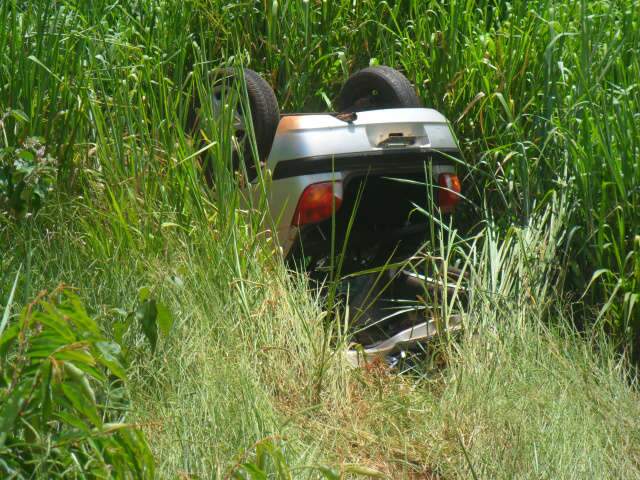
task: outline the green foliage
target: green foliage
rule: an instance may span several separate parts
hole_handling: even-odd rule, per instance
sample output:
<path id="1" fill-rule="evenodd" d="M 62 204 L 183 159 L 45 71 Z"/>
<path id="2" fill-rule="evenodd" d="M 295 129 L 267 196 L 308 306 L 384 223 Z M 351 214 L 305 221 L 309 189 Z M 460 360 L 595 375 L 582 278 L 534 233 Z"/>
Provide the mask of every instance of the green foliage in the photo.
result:
<path id="1" fill-rule="evenodd" d="M 46 151 L 41 139 L 33 138 L 28 138 L 21 147 L 17 148 L 8 147 L 0 148 L 0 212 L 8 212 L 17 217 L 22 217 L 27 214 L 32 214 L 41 208 L 47 196 L 53 189 L 57 170 L 55 161 Z"/>
<path id="2" fill-rule="evenodd" d="M 156 351 L 159 338 L 162 337 L 168 339 L 174 323 L 174 318 L 171 312 L 167 306 L 152 296 L 151 290 L 147 287 L 141 287 L 138 291 L 138 295 L 136 303 L 132 311 L 126 312 L 119 309 L 116 310 L 120 317 L 112 325 L 113 334 L 116 341 L 121 344 L 126 344 L 125 337 L 133 332 L 142 331 L 150 347 L 152 352 Z M 129 349 L 125 347 L 123 352 L 126 358 Z"/>
<path id="3" fill-rule="evenodd" d="M 471 200 L 460 217 L 468 229 L 477 218 L 497 218 L 503 231 L 527 219 L 550 192 L 570 193 L 572 235 L 567 238 L 565 283 L 574 296 L 601 310 L 601 319 L 617 339 L 631 347 L 640 333 L 638 294 L 640 286 L 640 247 L 635 239 L 640 221 L 639 161 L 640 41 L 637 15 L 639 0 L 560 2 L 431 1 L 383 2 L 227 2 L 219 0 L 132 2 L 127 7 L 109 0 L 61 3 L 45 0 L 34 2 L 3 2 L 0 8 L 0 111 L 13 112 L 20 118 L 5 130 L 7 145 L 18 145 L 26 136 L 39 135 L 60 163 L 59 180 L 76 180 L 91 192 L 110 186 L 115 204 L 123 203 L 120 222 L 128 222 L 129 186 L 169 206 L 152 212 L 160 226 L 174 212 L 181 227 L 188 228 L 191 214 L 207 214 L 192 143 L 183 129 L 195 94 L 205 101 L 209 87 L 205 70 L 224 64 L 243 63 L 260 72 L 274 85 L 283 111 L 326 109 L 349 73 L 368 64 L 388 64 L 405 71 L 428 106 L 435 106 L 450 118 L 466 155 L 465 193 Z M 216 130 L 209 151 L 219 166 L 228 163 L 229 137 Z M 226 201 L 217 205 L 228 216 L 237 204 Z M 215 185 L 218 197 L 228 199 L 229 186 Z"/>
<path id="4" fill-rule="evenodd" d="M 106 478 L 153 478 L 154 463 L 143 433 L 134 425 L 125 423 L 121 413 L 127 406 L 124 386 L 125 369 L 121 361 L 119 345 L 105 339 L 94 320 L 88 316 L 78 297 L 68 289 L 60 288 L 51 293 L 41 292 L 34 302 L 25 307 L 15 322 L 11 322 L 0 334 L 0 470 L 4 478 L 60 478 L 79 477 Z"/>

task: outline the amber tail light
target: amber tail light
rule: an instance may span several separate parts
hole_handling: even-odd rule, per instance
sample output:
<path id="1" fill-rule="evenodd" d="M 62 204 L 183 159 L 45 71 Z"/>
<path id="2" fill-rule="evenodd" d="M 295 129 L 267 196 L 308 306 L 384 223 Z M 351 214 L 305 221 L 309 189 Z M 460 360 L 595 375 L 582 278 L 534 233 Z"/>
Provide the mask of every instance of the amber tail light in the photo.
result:
<path id="1" fill-rule="evenodd" d="M 334 211 L 338 210 L 342 203 L 342 183 L 329 181 L 313 184 L 307 187 L 302 194 L 298 203 L 293 219 L 292 224 L 298 226 L 317 223 L 330 218 Z"/>
<path id="2" fill-rule="evenodd" d="M 439 189 L 438 190 L 438 202 L 440 209 L 443 213 L 451 213 L 455 208 L 461 199 L 461 185 L 457 175 L 450 173 L 441 173 L 438 178 Z"/>

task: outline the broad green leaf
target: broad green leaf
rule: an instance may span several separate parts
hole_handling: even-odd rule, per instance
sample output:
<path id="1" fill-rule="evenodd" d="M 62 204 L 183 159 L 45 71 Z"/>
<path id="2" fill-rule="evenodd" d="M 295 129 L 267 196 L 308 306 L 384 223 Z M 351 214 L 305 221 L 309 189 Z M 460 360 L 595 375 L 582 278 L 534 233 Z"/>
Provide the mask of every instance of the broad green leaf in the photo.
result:
<path id="1" fill-rule="evenodd" d="M 268 478 L 267 474 L 261 469 L 256 465 L 252 463 L 244 463 L 241 467 L 242 470 L 248 474 L 251 480 L 267 480 Z M 236 478 L 244 478 L 240 476 L 237 476 L 240 472 L 236 471 Z"/>
<path id="2" fill-rule="evenodd" d="M 61 411 L 53 414 L 53 418 L 57 419 L 68 426 L 72 426 L 81 433 L 79 436 L 77 432 L 67 430 L 66 434 L 61 435 L 60 439 L 69 438 L 81 438 L 90 433 L 91 427 L 73 411 Z"/>
<path id="3" fill-rule="evenodd" d="M 126 428 L 115 431 L 113 436 L 117 443 L 122 445 L 121 456 L 129 458 L 129 464 L 134 468 L 137 473 L 137 478 L 144 479 L 154 479 L 155 475 L 154 466 L 155 464 L 153 455 L 145 439 L 144 435 L 140 430 L 133 428 Z"/>
<path id="4" fill-rule="evenodd" d="M 140 302 L 144 302 L 148 300 L 150 298 L 151 294 L 149 287 L 144 286 L 139 288 L 138 293 L 138 299 Z"/>
<path id="5" fill-rule="evenodd" d="M 13 324 L 8 327 L 0 337 L 0 358 L 4 357 L 18 335 L 20 331 L 20 326 L 17 324 Z"/>
<path id="6" fill-rule="evenodd" d="M 51 331 L 44 333 L 49 334 L 57 333 L 60 337 L 62 343 L 71 343 L 75 341 L 76 337 L 68 324 L 61 315 L 59 311 L 43 303 L 43 308 L 45 308 L 45 312 L 37 312 L 32 316 L 32 321 L 48 326 Z"/>
<path id="7" fill-rule="evenodd" d="M 153 351 L 156 349 L 158 336 L 157 325 L 157 309 L 155 300 L 147 300 L 138 307 L 135 315 L 139 322 L 146 337 L 150 344 Z"/>
<path id="8" fill-rule="evenodd" d="M 53 354 L 53 358 L 67 362 L 71 361 L 75 365 L 83 370 L 87 367 L 92 367 L 96 365 L 96 362 L 92 355 L 85 352 L 77 351 L 65 351 Z M 95 370 L 91 372 L 93 373 Z"/>
<path id="9" fill-rule="evenodd" d="M 161 332 L 165 337 L 169 335 L 174 322 L 174 319 L 169 309 L 162 303 L 156 301 L 157 315 L 157 322 Z"/>
<path id="10" fill-rule="evenodd" d="M 126 371 L 119 359 L 121 352 L 121 348 L 117 343 L 104 341 L 98 341 L 95 345 L 100 354 L 100 362 L 106 366 L 114 375 L 124 380 L 126 377 Z"/>
<path id="11" fill-rule="evenodd" d="M 8 397 L 0 406 L 0 448 L 5 444 L 7 434 L 13 430 L 13 426 L 21 410 L 27 401 L 30 390 L 31 390 L 33 381 L 31 379 L 27 380 L 22 380 L 10 393 Z"/>
<path id="12" fill-rule="evenodd" d="M 88 337 L 101 337 L 102 335 L 99 328 L 94 319 L 89 317 L 79 297 L 74 294 L 66 293 L 66 298 L 60 308 L 62 310 L 67 314 L 75 326 L 78 327 L 80 333 L 83 338 Z"/>
<path id="13" fill-rule="evenodd" d="M 52 398 L 53 394 L 51 385 L 52 377 L 52 362 L 48 359 L 43 362 L 41 366 L 42 378 L 40 389 L 41 390 L 40 397 L 41 406 L 40 417 L 41 424 L 44 426 L 51 416 L 52 408 Z"/>
<path id="14" fill-rule="evenodd" d="M 83 387 L 71 382 L 66 382 L 62 384 L 62 390 L 65 396 L 69 401 L 75 410 L 83 415 L 96 426 L 101 425 L 101 421 L 94 403 L 91 399 L 89 395 L 85 392 Z"/>
<path id="15" fill-rule="evenodd" d="M 128 329 L 128 324 L 123 321 L 115 321 L 112 327 L 114 339 L 118 345 L 123 343 L 124 336 Z"/>
<path id="16" fill-rule="evenodd" d="M 18 157 L 28 163 L 31 164 L 35 161 L 35 154 L 32 152 L 28 150 L 20 150 L 18 154 Z M 33 167 L 27 167 L 29 166 L 23 164 L 20 169 L 28 173 L 32 172 L 33 171 Z"/>
<path id="17" fill-rule="evenodd" d="M 88 378 L 84 372 L 71 363 L 65 361 L 64 366 L 65 372 L 71 380 L 75 381 L 79 387 L 81 392 L 89 399 L 90 399 L 92 404 L 96 404 L 96 398 L 95 393 L 89 382 Z"/>

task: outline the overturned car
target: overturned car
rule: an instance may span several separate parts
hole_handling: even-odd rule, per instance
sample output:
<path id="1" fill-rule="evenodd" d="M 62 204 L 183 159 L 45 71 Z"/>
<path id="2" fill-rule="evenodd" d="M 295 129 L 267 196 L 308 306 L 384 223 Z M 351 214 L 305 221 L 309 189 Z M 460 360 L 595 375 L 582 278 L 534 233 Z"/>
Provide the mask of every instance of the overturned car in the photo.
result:
<path id="1" fill-rule="evenodd" d="M 250 184 L 256 184 L 261 170 L 270 173 L 268 203 L 281 247 L 288 262 L 305 269 L 320 286 L 330 277 L 337 286 L 337 294 L 347 306 L 355 340 L 365 347 L 358 350 L 367 357 L 384 356 L 411 346 L 434 335 L 437 330 L 435 321 L 424 308 L 416 307 L 416 297 L 426 290 L 446 289 L 447 285 L 406 266 L 424 243 L 429 231 L 427 211 L 436 211 L 440 217 L 452 214 L 461 198 L 461 188 L 455 167 L 460 158 L 457 143 L 446 118 L 435 110 L 423 107 L 410 82 L 399 72 L 389 67 L 379 66 L 361 70 L 352 75 L 343 86 L 337 101 L 337 113 L 280 114 L 275 94 L 266 81 L 249 69 L 242 70 L 248 104 L 236 106 L 233 115 L 233 129 L 238 155 Z M 228 107 L 225 90 L 240 71 L 228 69 L 218 74 L 222 79 L 212 91 L 212 112 L 219 113 Z M 249 130 L 255 139 L 254 149 L 249 147 Z"/>

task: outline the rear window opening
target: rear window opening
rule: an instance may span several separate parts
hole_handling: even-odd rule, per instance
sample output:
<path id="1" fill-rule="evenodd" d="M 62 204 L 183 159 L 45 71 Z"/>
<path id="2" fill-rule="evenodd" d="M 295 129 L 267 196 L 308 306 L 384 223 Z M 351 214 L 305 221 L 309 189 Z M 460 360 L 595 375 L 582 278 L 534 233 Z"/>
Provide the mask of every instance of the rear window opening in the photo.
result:
<path id="1" fill-rule="evenodd" d="M 352 215 L 354 215 L 354 224 L 352 228 L 373 231 L 394 230 L 411 223 L 426 223 L 426 216 L 416 211 L 416 205 L 427 210 L 428 200 L 431 196 L 425 177 L 425 172 L 398 176 L 364 176 L 348 178 L 344 187 L 344 195 L 342 207 L 336 216 L 336 226 L 338 231 L 345 230 Z"/>
<path id="2" fill-rule="evenodd" d="M 417 210 L 416 206 L 430 212 L 432 208 L 432 196 L 436 196 L 436 189 L 430 190 L 424 171 L 419 173 L 405 173 L 398 176 L 368 175 L 355 175 L 347 178 L 343 186 L 343 199 L 341 207 L 335 216 L 335 230 L 332 234 L 334 223 L 331 218 L 315 225 L 308 225 L 302 228 L 298 247 L 304 250 L 306 254 L 329 249 L 333 237 L 339 250 L 347 236 L 349 224 L 353 216 L 353 222 L 349 236 L 349 245 L 361 244 L 364 246 L 378 242 L 382 238 L 392 241 L 410 236 L 416 239 L 410 243 L 419 244 L 427 231 L 428 218 L 424 213 Z"/>

